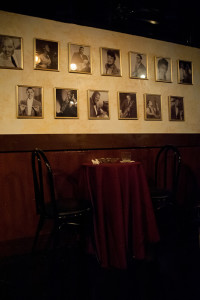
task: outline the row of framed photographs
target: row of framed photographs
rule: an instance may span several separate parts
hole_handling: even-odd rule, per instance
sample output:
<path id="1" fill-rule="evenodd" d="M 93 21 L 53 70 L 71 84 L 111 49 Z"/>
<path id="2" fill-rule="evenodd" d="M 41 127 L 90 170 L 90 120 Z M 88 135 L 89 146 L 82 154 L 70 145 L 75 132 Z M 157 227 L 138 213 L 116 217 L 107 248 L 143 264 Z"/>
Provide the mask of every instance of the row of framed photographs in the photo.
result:
<path id="1" fill-rule="evenodd" d="M 20 118 L 35 118 L 33 119 L 43 118 L 44 113 L 43 96 L 43 87 L 31 86 L 17 85 L 17 117 Z M 78 110 L 79 103 L 78 96 L 78 89 L 62 88 L 54 88 L 54 94 L 55 116 L 56 119 L 79 119 Z M 88 90 L 88 118 L 94 120 L 110 120 L 109 92 L 104 90 Z M 131 92 L 118 92 L 118 118 L 121 120 L 138 120 L 138 114 L 137 93 Z M 151 121 L 162 121 L 161 95 L 151 94 L 144 94 L 144 119 Z M 169 101 L 169 120 L 174 121 L 184 121 L 185 117 L 184 108 L 184 98 L 179 96 L 169 96 L 168 103 Z"/>
<path id="2" fill-rule="evenodd" d="M 59 71 L 59 42 L 34 38 L 34 70 Z M 21 37 L 17 37 L 0 35 L 0 68 L 19 69 L 23 69 L 23 41 Z M 69 72 L 75 73 L 92 74 L 91 46 L 87 46 L 69 43 Z M 100 48 L 101 66 L 101 75 L 110 76 L 122 76 L 121 55 L 121 51 L 118 49 L 104 48 Z M 148 79 L 148 58 L 147 54 L 129 51 L 129 66 L 130 78 L 137 79 Z M 172 59 L 165 57 L 155 57 L 155 80 L 161 82 L 172 82 Z M 193 66 L 192 61 L 178 60 L 178 83 L 185 84 L 193 84 Z"/>

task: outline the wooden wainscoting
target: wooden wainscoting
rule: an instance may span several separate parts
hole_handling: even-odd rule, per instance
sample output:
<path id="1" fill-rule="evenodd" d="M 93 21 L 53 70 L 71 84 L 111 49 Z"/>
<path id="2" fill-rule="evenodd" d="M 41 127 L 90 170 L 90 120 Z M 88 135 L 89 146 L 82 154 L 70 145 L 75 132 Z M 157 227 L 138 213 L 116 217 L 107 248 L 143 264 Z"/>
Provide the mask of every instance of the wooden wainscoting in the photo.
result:
<path id="1" fill-rule="evenodd" d="M 43 149 L 46 153 L 54 170 L 67 176 L 69 175 L 78 176 L 79 170 L 82 163 L 87 162 L 96 157 L 120 157 L 122 149 L 128 149 L 132 152 L 132 158 L 142 162 L 150 185 L 153 181 L 154 175 L 154 166 L 155 158 L 161 146 L 168 144 L 172 144 L 178 147 L 182 156 L 182 167 L 181 171 L 179 200 L 181 204 L 188 208 L 194 199 L 198 198 L 200 194 L 200 162 L 199 158 L 200 148 L 200 134 L 88 134 L 34 135 L 0 135 L 0 210 L 1 214 L 0 219 L 0 256 L 10 253 L 27 252 L 35 232 L 38 219 L 35 210 L 34 194 L 31 164 L 31 151 L 37 147 Z M 65 180 L 60 180 L 60 190 L 64 189 L 65 184 Z"/>

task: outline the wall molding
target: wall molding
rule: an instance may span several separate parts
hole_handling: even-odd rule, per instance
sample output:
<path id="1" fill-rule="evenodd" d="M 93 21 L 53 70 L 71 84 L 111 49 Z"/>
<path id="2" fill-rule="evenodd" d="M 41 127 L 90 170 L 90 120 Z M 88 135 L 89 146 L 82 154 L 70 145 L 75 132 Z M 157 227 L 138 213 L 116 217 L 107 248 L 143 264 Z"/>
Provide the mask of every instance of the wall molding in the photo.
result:
<path id="1" fill-rule="evenodd" d="M 28 152 L 32 150 L 37 147 L 42 149 L 46 151 L 51 150 L 53 151 L 58 150 L 58 151 L 65 150 L 77 150 L 100 149 L 107 149 L 130 148 L 139 148 L 160 147 L 166 144 L 172 144 L 176 146 L 183 147 L 193 147 L 200 146 L 200 134 L 180 134 L 175 134 L 20 134 L 0 135 L 0 152 Z"/>

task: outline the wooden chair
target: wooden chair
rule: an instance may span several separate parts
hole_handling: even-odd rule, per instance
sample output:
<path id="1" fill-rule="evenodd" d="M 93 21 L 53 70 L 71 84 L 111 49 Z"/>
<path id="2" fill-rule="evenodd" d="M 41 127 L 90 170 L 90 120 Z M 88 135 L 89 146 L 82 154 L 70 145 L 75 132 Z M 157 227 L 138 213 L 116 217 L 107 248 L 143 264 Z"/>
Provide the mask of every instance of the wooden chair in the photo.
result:
<path id="1" fill-rule="evenodd" d="M 68 203 L 68 199 L 57 199 L 56 196 L 55 177 L 49 162 L 46 156 L 43 151 L 39 149 L 35 149 L 32 153 L 32 165 L 33 177 L 35 196 L 36 212 L 39 216 L 39 220 L 32 248 L 32 251 L 34 251 L 36 247 L 38 241 L 39 235 L 42 229 L 46 220 L 53 220 L 53 228 L 51 234 L 53 238 L 53 247 L 56 248 L 59 244 L 59 234 L 60 230 L 67 226 L 79 227 L 82 231 L 83 228 L 91 218 L 91 207 L 83 201 L 84 202 L 75 208 L 69 208 Z"/>

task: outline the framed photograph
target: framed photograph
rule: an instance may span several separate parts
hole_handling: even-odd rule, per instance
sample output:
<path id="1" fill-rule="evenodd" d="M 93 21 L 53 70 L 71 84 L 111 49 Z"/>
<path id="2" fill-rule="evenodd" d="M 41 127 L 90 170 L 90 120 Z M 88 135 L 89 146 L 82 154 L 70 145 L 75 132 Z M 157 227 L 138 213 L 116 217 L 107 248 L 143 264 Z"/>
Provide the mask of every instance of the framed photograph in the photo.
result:
<path id="1" fill-rule="evenodd" d="M 89 119 L 101 119 L 106 120 L 110 119 L 109 100 L 109 95 L 108 91 L 92 90 L 88 90 L 88 111 Z"/>
<path id="2" fill-rule="evenodd" d="M 125 120 L 128 119 L 138 119 L 137 114 L 137 104 L 136 93 L 130 93 L 118 92 L 118 113 L 119 119 Z"/>
<path id="3" fill-rule="evenodd" d="M 54 88 L 54 92 L 55 110 L 55 118 L 73 118 L 77 119 L 78 117 L 78 92 L 76 89 L 62 88 Z"/>
<path id="4" fill-rule="evenodd" d="M 193 84 L 193 65 L 191 61 L 178 60 L 178 83 L 183 84 Z"/>
<path id="5" fill-rule="evenodd" d="M 69 72 L 80 73 L 91 74 L 92 70 L 91 69 L 91 53 L 90 46 L 88 46 L 73 44 L 69 43 Z"/>
<path id="6" fill-rule="evenodd" d="M 43 118 L 43 89 L 42 87 L 34 86 L 30 86 L 18 85 L 17 88 L 17 118 L 34 118 L 38 119 L 39 118 Z"/>
<path id="7" fill-rule="evenodd" d="M 161 103 L 161 95 L 149 94 L 145 94 L 144 97 L 144 116 L 145 120 L 147 120 L 152 121 L 150 120 L 160 121 L 162 120 Z"/>
<path id="8" fill-rule="evenodd" d="M 34 69 L 39 70 L 58 71 L 59 71 L 59 46 L 58 42 L 40 39 L 34 39 Z"/>
<path id="9" fill-rule="evenodd" d="M 172 121 L 184 121 L 184 106 L 183 97 L 175 96 L 169 96 L 169 120 Z"/>
<path id="10" fill-rule="evenodd" d="M 17 37 L 4 35 L 0 35 L 0 68 L 5 69 L 11 69 L 22 70 L 23 68 L 23 41 L 21 37 Z"/>
<path id="11" fill-rule="evenodd" d="M 171 58 L 157 57 L 155 57 L 155 71 L 156 81 L 165 82 L 172 82 L 172 62 Z"/>
<path id="12" fill-rule="evenodd" d="M 121 55 L 120 50 L 116 49 L 106 48 L 100 48 L 101 64 L 101 75 L 112 76 L 122 76 L 121 63 Z"/>
<path id="13" fill-rule="evenodd" d="M 139 79 L 148 79 L 148 67 L 147 56 L 146 54 L 142 54 L 137 52 L 129 52 L 129 56 L 130 74 L 130 78 Z"/>

